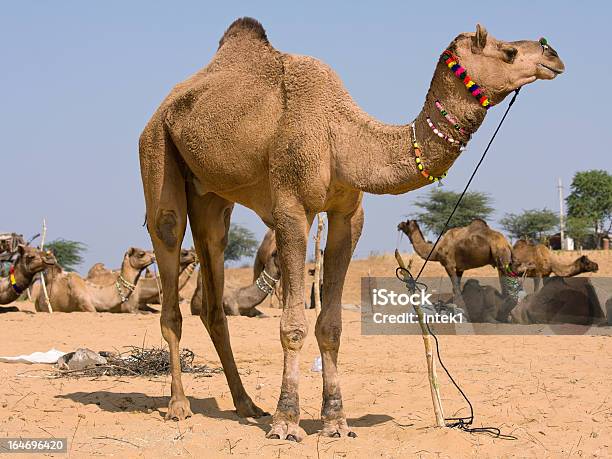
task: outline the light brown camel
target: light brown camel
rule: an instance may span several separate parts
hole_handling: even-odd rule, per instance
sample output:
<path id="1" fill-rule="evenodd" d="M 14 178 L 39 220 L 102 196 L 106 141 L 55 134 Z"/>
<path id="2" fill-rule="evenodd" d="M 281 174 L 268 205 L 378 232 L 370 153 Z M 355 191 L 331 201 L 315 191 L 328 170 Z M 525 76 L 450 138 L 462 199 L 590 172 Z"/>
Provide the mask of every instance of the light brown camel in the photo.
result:
<path id="1" fill-rule="evenodd" d="M 525 297 L 510 313 L 513 323 L 526 324 L 555 324 L 566 323 L 584 325 L 607 324 L 605 306 L 599 300 L 596 292 L 589 278 L 575 278 L 553 277 L 544 281 L 543 288 Z"/>
<path id="2" fill-rule="evenodd" d="M 174 87 L 147 124 L 140 138 L 139 152 L 146 207 L 146 221 L 158 262 L 164 295 L 161 318 L 161 331 L 170 348 L 172 383 L 167 419 L 183 419 L 192 413 L 182 385 L 179 351 L 183 320 L 178 305 L 178 260 L 188 218 L 202 269 L 203 296 L 201 317 L 219 355 L 239 417 L 257 417 L 265 414 L 246 393 L 235 364 L 223 305 L 224 251 L 234 202 L 254 210 L 268 227 L 275 229 L 282 275 L 283 311 L 280 326 L 284 363 L 280 396 L 268 437 L 300 441 L 305 434 L 299 425 L 299 355 L 308 329 L 304 307 L 304 271 L 309 230 L 316 213 L 327 212 L 328 224 L 322 309 L 314 329 L 323 363 L 322 436 L 354 436 L 344 417 L 337 365 L 341 331 L 341 299 L 345 275 L 363 224 L 362 193 L 401 194 L 431 183 L 416 166 L 411 125 L 385 125 L 362 111 L 352 99 L 333 70 L 317 59 L 278 51 L 269 43 L 262 25 L 248 17 L 233 22 L 222 37 L 217 52 L 208 65 Z M 553 79 L 565 69 L 555 50 L 536 41 L 503 42 L 494 38 L 479 26 L 476 33 L 462 33 L 448 46 L 493 104 L 498 104 L 515 89 L 539 79 Z M 427 123 L 428 116 L 444 131 L 466 143 L 485 119 L 486 110 L 440 56 L 423 109 L 413 123 L 425 166 L 434 177 L 446 171 L 461 153 L 459 147 L 436 135 Z M 455 134 L 434 104 L 438 99 L 466 132 Z"/>
<path id="3" fill-rule="evenodd" d="M 510 244 L 502 234 L 490 228 L 484 220 L 476 219 L 464 227 L 451 228 L 445 232 L 429 260 L 439 262 L 444 268 L 452 282 L 455 303 L 460 306 L 464 305 L 461 294 L 461 280 L 463 273 L 467 270 L 489 265 L 497 269 L 500 279 L 500 285 L 503 293 L 505 289 L 503 277 L 506 271 L 512 264 L 512 252 Z M 404 232 L 409 238 L 416 252 L 421 258 L 426 259 L 434 244 L 425 241 L 418 224 L 415 220 L 408 220 L 398 225 L 398 229 Z"/>
<path id="4" fill-rule="evenodd" d="M 267 297 L 273 293 L 280 279 L 280 268 L 278 262 L 277 250 L 274 250 L 267 259 L 266 263 L 257 279 L 249 286 L 224 291 L 223 302 L 223 308 L 226 315 L 238 316 L 239 315 L 251 317 L 262 317 L 264 314 L 255 307 L 260 305 Z M 191 300 L 191 314 L 200 316 L 202 308 L 202 294 L 201 271 L 198 274 L 198 284 L 195 293 Z"/>
<path id="5" fill-rule="evenodd" d="M 534 291 L 539 290 L 542 277 L 549 277 L 553 272 L 556 276 L 569 277 L 575 276 L 582 273 L 598 271 L 598 264 L 592 261 L 585 255 L 579 257 L 572 262 L 564 262 L 551 250 L 543 244 L 534 244 L 523 240 L 519 240 L 514 244 L 513 251 L 513 257 L 515 261 L 525 265 L 530 264 L 535 267 L 520 273 L 533 278 L 534 287 Z"/>
<path id="6" fill-rule="evenodd" d="M 253 269 L 253 282 L 255 282 L 260 275 L 273 253 L 277 251 L 275 233 L 273 229 L 269 229 L 266 233 L 257 251 L 254 262 Z"/>
<path id="7" fill-rule="evenodd" d="M 20 244 L 17 248 L 16 258 L 12 265 L 11 274 L 7 277 L 0 278 L 0 304 L 7 304 L 14 301 L 29 287 L 33 280 L 36 273 L 40 272 L 56 264 L 55 257 L 49 252 L 40 250 L 30 246 Z"/>
<path id="8" fill-rule="evenodd" d="M 49 298 L 54 312 L 72 312 L 77 311 L 100 312 L 134 312 L 129 309 L 126 304 L 132 293 L 143 269 L 152 264 L 155 260 L 154 256 L 149 252 L 141 249 L 132 247 L 125 253 L 120 274 L 115 283 L 104 285 L 95 284 L 84 279 L 75 272 L 65 273 L 58 264 L 49 268 L 46 276 Z M 49 312 L 41 290 L 35 301 L 36 310 L 42 312 Z"/>

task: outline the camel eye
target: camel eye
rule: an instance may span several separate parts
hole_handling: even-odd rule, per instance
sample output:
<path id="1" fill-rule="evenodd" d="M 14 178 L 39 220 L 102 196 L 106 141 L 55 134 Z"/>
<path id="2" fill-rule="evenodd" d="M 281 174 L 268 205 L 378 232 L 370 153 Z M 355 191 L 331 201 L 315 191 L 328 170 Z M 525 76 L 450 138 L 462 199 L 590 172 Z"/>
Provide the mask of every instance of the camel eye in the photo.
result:
<path id="1" fill-rule="evenodd" d="M 504 54 L 504 60 L 508 63 L 513 63 L 518 53 L 517 49 L 513 47 L 509 47 L 507 48 L 501 49 Z"/>

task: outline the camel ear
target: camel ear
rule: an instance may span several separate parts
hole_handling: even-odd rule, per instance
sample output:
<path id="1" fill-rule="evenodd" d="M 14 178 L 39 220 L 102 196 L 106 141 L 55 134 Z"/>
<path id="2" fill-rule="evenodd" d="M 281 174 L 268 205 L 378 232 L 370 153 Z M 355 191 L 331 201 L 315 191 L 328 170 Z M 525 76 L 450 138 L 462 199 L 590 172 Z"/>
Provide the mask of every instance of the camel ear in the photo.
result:
<path id="1" fill-rule="evenodd" d="M 128 257 L 129 256 L 132 256 L 134 253 L 136 249 L 134 247 L 130 247 L 127 252 Z"/>
<path id="2" fill-rule="evenodd" d="M 477 23 L 476 29 L 476 33 L 472 39 L 472 51 L 479 52 L 483 50 L 486 44 L 488 33 L 485 27 Z"/>
<path id="3" fill-rule="evenodd" d="M 23 244 L 18 244 L 18 245 L 17 249 L 19 254 L 22 255 L 25 253 L 25 245 Z"/>

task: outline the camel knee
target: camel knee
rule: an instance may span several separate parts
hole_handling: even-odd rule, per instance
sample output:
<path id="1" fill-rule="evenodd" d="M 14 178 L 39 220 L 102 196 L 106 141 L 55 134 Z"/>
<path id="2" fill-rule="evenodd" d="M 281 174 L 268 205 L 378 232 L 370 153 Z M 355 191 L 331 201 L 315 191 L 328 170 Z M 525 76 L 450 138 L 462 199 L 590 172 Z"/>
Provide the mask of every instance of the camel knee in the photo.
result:
<path id="1" fill-rule="evenodd" d="M 155 217 L 154 226 L 156 236 L 169 248 L 176 248 L 178 241 L 178 220 L 177 213 L 173 210 L 159 209 Z"/>
<path id="2" fill-rule="evenodd" d="M 339 350 L 340 342 L 342 332 L 342 328 L 341 324 L 332 324 L 320 322 L 318 321 L 315 328 L 315 335 L 320 348 L 320 350 Z"/>
<path id="3" fill-rule="evenodd" d="M 179 310 L 173 310 L 169 312 L 162 307 L 162 311 L 161 315 L 160 320 L 162 335 L 167 342 L 169 342 L 175 337 L 180 339 L 182 332 L 182 316 Z"/>
<path id="4" fill-rule="evenodd" d="M 284 349 L 297 351 L 301 350 L 305 338 L 307 333 L 307 326 L 305 320 L 301 323 L 293 323 L 289 325 L 281 324 L 281 342 Z"/>

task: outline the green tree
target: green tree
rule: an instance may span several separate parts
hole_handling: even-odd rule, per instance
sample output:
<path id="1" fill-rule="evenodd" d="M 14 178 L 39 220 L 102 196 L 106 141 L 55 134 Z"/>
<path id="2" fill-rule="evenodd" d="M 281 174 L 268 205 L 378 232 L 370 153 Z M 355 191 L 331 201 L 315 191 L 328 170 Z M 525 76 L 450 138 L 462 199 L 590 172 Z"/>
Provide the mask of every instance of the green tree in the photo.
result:
<path id="1" fill-rule="evenodd" d="M 500 221 L 501 226 L 515 239 L 524 239 L 538 242 L 542 242 L 546 236 L 551 234 L 558 227 L 558 216 L 552 211 L 545 208 L 541 210 L 534 209 L 530 210 L 525 210 L 520 214 L 507 213 Z"/>
<path id="2" fill-rule="evenodd" d="M 447 220 L 461 194 L 453 191 L 448 191 L 438 188 L 432 188 L 428 196 L 415 203 L 416 206 L 421 208 L 424 212 L 419 212 L 414 215 L 417 220 L 429 231 L 433 233 L 437 236 L 441 233 Z M 490 216 L 494 209 L 491 206 L 492 200 L 488 194 L 481 192 L 474 191 L 466 193 L 461 203 L 449 224 L 449 227 L 459 227 L 467 225 L 477 218 L 485 220 Z"/>
<path id="3" fill-rule="evenodd" d="M 567 236 L 571 237 L 574 240 L 577 247 L 581 247 L 585 245 L 587 237 L 593 233 L 592 228 L 588 219 L 577 217 L 568 217 L 566 223 L 566 230 Z"/>
<path id="4" fill-rule="evenodd" d="M 574 176 L 571 186 L 571 191 L 566 199 L 568 211 L 568 217 L 573 218 L 586 219 L 596 235 L 597 247 L 601 247 L 602 234 L 609 232 L 612 228 L 612 175 L 604 170 L 588 170 L 590 171 L 577 172 Z"/>
<path id="5" fill-rule="evenodd" d="M 60 238 L 46 244 L 45 249 L 51 250 L 60 266 L 67 271 L 75 271 L 76 267 L 84 261 L 82 256 L 86 249 L 86 245 L 80 242 Z"/>
<path id="6" fill-rule="evenodd" d="M 249 257 L 254 255 L 258 246 L 258 242 L 253 233 L 248 229 L 238 224 L 231 224 L 228 234 L 228 243 L 225 250 L 225 261 L 237 261 L 244 257 Z"/>

